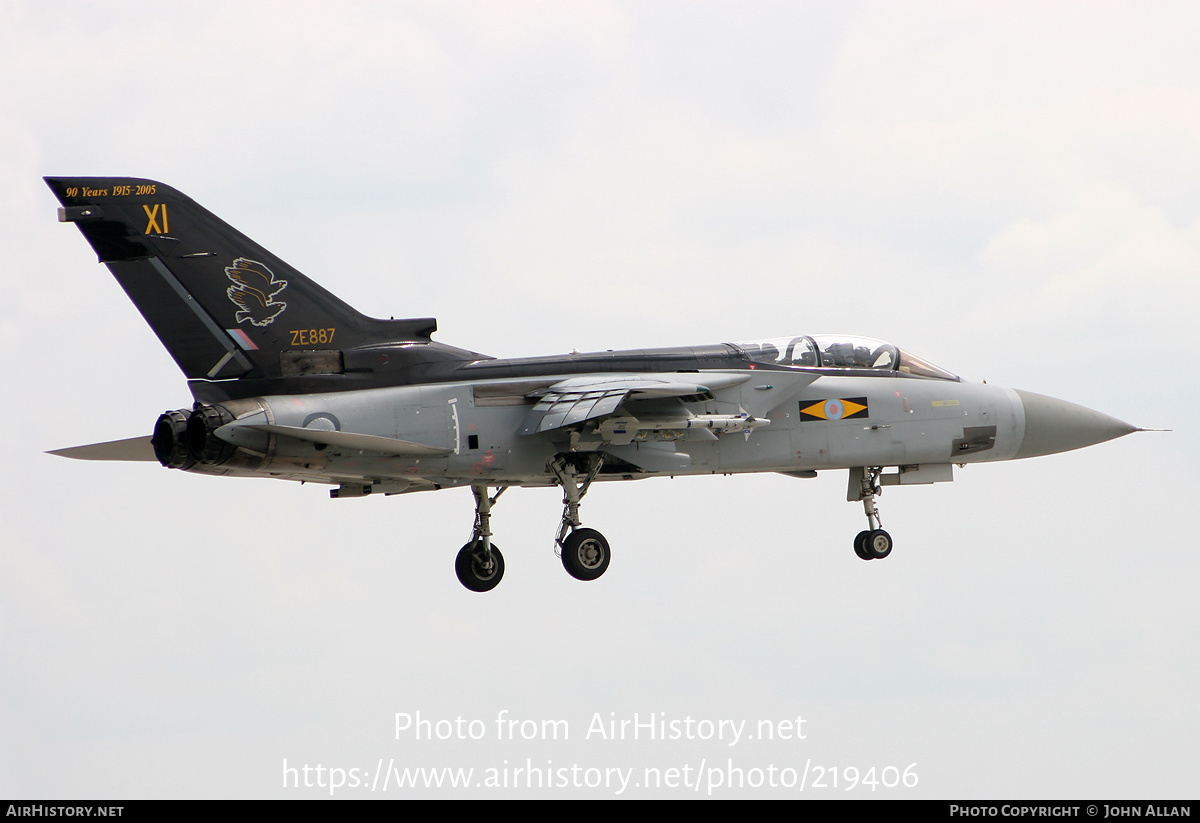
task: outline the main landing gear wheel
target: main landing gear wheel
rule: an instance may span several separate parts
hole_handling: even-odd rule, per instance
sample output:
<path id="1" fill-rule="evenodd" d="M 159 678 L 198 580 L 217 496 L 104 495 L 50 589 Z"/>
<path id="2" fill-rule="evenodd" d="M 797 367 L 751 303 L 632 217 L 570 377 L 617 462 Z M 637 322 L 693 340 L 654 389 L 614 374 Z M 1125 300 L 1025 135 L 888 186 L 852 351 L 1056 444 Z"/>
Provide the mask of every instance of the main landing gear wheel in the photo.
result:
<path id="1" fill-rule="evenodd" d="M 608 542 L 601 533 L 593 529 L 579 528 L 571 532 L 562 543 L 561 559 L 565 569 L 574 578 L 585 581 L 595 580 L 604 574 L 609 565 L 611 556 Z"/>
<path id="2" fill-rule="evenodd" d="M 459 551 L 455 563 L 456 573 L 461 584 L 472 592 L 486 592 L 496 587 L 502 579 L 504 571 L 503 556 L 491 541 L 490 514 L 493 505 L 508 487 L 500 486 L 494 496 L 489 496 L 487 485 L 471 485 L 476 504 L 475 521 L 470 541 Z"/>
<path id="3" fill-rule="evenodd" d="M 892 539 L 888 533 L 881 529 L 877 529 L 870 532 L 864 543 L 864 552 L 867 556 L 866 559 L 882 559 L 887 557 L 891 553 L 893 546 Z"/>
<path id="4" fill-rule="evenodd" d="M 477 543 L 473 542 L 464 546 L 456 556 L 455 569 L 459 580 L 464 587 L 473 592 L 486 592 L 496 587 L 503 577 L 504 569 L 504 561 L 502 555 L 495 545 L 491 545 L 490 559 L 482 552 Z"/>
<path id="5" fill-rule="evenodd" d="M 857 535 L 854 540 L 854 550 L 856 555 L 863 560 L 869 560 L 873 558 L 867 553 L 866 542 L 872 532 L 868 530 L 864 530 Z"/>
<path id="6" fill-rule="evenodd" d="M 561 560 L 566 571 L 577 580 L 590 581 L 599 578 L 607 570 L 610 560 L 609 544 L 602 534 L 594 529 L 580 528 L 579 508 L 582 499 L 600 471 L 604 458 L 600 453 L 579 453 L 567 455 L 559 455 L 549 464 L 564 492 L 564 509 L 559 529 L 555 539 L 556 550 L 561 550 Z"/>

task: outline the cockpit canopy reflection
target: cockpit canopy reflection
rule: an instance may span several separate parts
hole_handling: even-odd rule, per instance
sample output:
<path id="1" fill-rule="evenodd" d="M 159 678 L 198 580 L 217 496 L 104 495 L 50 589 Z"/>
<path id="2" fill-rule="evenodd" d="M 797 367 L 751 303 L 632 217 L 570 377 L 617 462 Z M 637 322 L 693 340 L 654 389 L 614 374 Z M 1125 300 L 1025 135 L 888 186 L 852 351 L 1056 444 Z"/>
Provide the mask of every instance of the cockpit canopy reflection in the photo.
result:
<path id="1" fill-rule="evenodd" d="M 860 336 L 836 335 L 814 335 L 788 338 L 777 338 L 743 342 L 734 345 L 743 351 L 750 361 L 781 366 L 830 369 L 866 369 L 884 372 L 900 372 L 916 376 L 962 382 L 961 378 L 927 361 L 884 341 Z"/>

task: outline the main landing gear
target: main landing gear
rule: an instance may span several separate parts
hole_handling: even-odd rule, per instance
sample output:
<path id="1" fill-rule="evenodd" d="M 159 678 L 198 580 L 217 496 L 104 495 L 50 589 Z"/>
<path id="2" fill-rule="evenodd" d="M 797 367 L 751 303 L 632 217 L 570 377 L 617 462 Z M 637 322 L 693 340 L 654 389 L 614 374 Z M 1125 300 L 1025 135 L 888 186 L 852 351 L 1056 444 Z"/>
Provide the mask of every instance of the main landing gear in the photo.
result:
<path id="1" fill-rule="evenodd" d="M 472 489 L 476 502 L 476 517 L 471 540 L 458 553 L 455 563 L 456 574 L 464 587 L 475 592 L 488 592 L 500 583 L 504 572 L 504 559 L 497 547 L 491 543 L 490 516 L 491 507 L 508 487 L 499 487 L 495 496 L 489 497 L 487 486 L 472 485 Z"/>
<path id="2" fill-rule="evenodd" d="M 577 580 L 592 581 L 602 576 L 609 566 L 611 556 L 608 542 L 599 531 L 581 527 L 579 512 L 580 503 L 599 472 L 603 461 L 602 456 L 594 453 L 576 454 L 557 456 L 549 466 L 564 491 L 564 507 L 560 527 L 555 538 L 556 549 L 567 572 Z M 471 539 L 458 553 L 455 564 L 456 574 L 464 587 L 475 592 L 487 592 L 498 585 L 504 573 L 504 558 L 491 540 L 490 517 L 491 508 L 508 486 L 500 486 L 494 496 L 489 497 L 487 485 L 472 485 L 476 505 L 475 521 Z"/>
<path id="3" fill-rule="evenodd" d="M 854 550 L 857 556 L 864 560 L 884 559 L 892 552 L 893 544 L 891 536 L 880 527 L 881 523 L 875 504 L 875 498 L 880 492 L 879 479 L 882 473 L 882 467 L 851 469 L 850 484 L 853 493 L 856 479 L 858 484 L 857 497 L 847 494 L 850 500 L 861 500 L 868 522 L 868 529 L 861 532 L 854 538 Z"/>
<path id="4" fill-rule="evenodd" d="M 581 458 L 579 466 L 560 457 L 555 458 L 551 467 L 564 491 L 564 509 L 560 526 L 554 542 L 561 551 L 561 561 L 568 574 L 580 580 L 589 581 L 597 579 L 607 570 L 610 560 L 609 544 L 601 533 L 593 529 L 580 528 L 579 506 L 588 489 L 600 470 L 603 460 L 601 455 L 593 453 L 573 456 Z"/>

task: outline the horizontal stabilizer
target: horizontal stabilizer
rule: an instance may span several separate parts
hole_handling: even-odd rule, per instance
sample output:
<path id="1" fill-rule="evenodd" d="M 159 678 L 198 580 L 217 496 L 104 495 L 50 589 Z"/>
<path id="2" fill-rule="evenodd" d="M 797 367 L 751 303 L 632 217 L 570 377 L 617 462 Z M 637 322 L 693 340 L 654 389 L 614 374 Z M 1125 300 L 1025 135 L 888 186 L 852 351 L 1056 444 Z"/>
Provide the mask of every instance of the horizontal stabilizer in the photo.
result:
<path id="1" fill-rule="evenodd" d="M 157 462 L 150 436 L 139 437 L 49 451 L 46 453 L 75 459 L 105 461 Z"/>
<path id="2" fill-rule="evenodd" d="M 337 431 L 332 431 L 268 424 L 254 424 L 242 426 L 235 423 L 223 428 L 242 427 L 267 432 L 325 445 L 379 453 L 406 456 L 444 455 L 450 453 L 451 449 L 426 445 L 403 440 L 379 436 Z"/>

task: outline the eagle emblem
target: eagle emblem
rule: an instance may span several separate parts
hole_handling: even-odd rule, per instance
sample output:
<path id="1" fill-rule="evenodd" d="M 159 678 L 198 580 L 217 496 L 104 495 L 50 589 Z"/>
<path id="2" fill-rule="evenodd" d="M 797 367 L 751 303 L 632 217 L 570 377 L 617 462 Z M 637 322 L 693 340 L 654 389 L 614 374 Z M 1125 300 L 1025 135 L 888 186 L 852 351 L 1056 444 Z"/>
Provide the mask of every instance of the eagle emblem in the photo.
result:
<path id="1" fill-rule="evenodd" d="M 272 271 L 260 262 L 238 257 L 224 272 L 233 284 L 227 290 L 227 296 L 239 309 L 235 316 L 238 323 L 248 320 L 253 324 L 261 327 L 269 325 L 287 306 L 286 302 L 277 301 L 273 298 L 288 286 L 287 280 L 276 279 Z"/>

